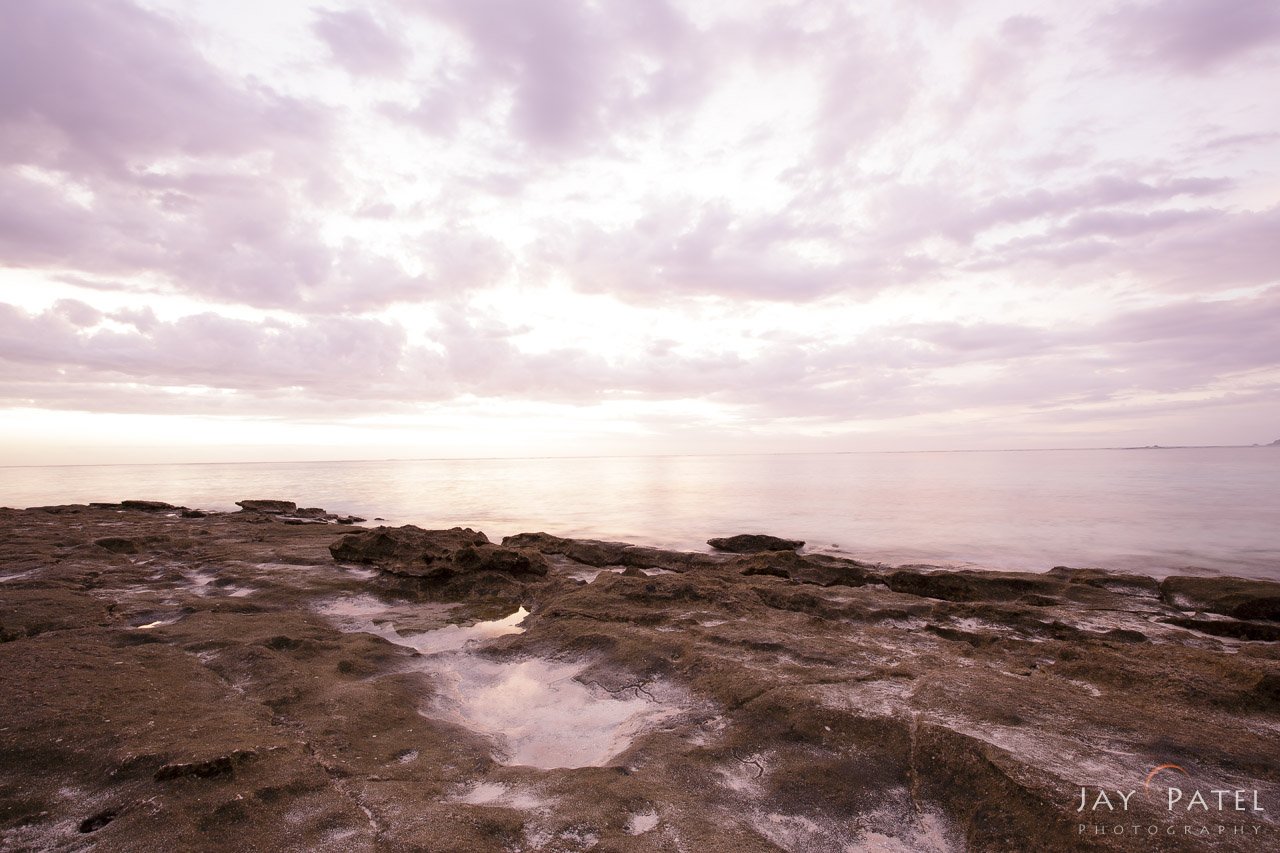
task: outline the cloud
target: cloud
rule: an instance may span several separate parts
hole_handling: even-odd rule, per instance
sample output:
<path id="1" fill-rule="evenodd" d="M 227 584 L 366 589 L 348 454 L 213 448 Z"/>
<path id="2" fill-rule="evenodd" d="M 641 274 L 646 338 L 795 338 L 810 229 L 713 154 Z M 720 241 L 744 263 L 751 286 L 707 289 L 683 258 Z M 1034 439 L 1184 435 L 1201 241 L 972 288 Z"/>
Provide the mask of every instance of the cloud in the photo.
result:
<path id="1" fill-rule="evenodd" d="M 261 147 L 285 146 L 326 133 L 324 114 L 312 106 L 278 94 L 260 83 L 248 86 L 235 85 L 203 58 L 191 40 L 174 22 L 123 0 L 83 3 L 72 0 L 43 0 L 39 3 L 5 2 L 5 24 L 0 35 L 0 161 L 81 170 L 127 171 L 157 158 L 175 156 L 237 156 Z"/>
<path id="2" fill-rule="evenodd" d="M 805 253 L 806 241 L 829 241 L 833 234 L 829 227 L 800 224 L 785 215 L 743 216 L 719 204 L 702 205 L 691 199 L 676 203 L 656 203 L 636 222 L 610 230 L 586 222 L 544 241 L 542 261 L 552 268 L 566 270 L 578 287 L 587 292 L 601 292 L 641 301 L 709 294 L 732 298 L 767 300 L 809 301 L 839 290 L 851 291 L 859 286 L 857 265 L 843 258 L 827 258 Z"/>
<path id="3" fill-rule="evenodd" d="M 933 415 L 995 407 L 1034 411 L 1121 402 L 1146 395 L 1209 389 L 1233 377 L 1280 369 L 1280 346 L 1272 332 L 1280 320 L 1280 288 L 1273 288 L 1250 300 L 1186 300 L 1171 305 L 1131 310 L 1093 327 L 944 322 L 887 325 L 839 342 L 776 334 L 750 355 L 717 345 L 678 345 L 660 338 L 611 358 L 573 344 L 532 351 L 521 341 L 525 329 L 481 316 L 465 305 L 442 308 L 421 341 L 395 321 L 319 316 L 301 324 L 240 320 L 205 313 L 162 322 L 143 311 L 103 313 L 83 303 L 61 301 L 44 313 L 31 314 L 0 305 L 0 363 L 9 366 L 8 405 L 25 405 L 32 399 L 68 400 L 56 385 L 102 386 L 104 400 L 126 388 L 124 408 L 150 398 L 172 411 L 258 414 L 269 395 L 279 394 L 279 416 L 311 416 L 328 404 L 335 419 L 370 411 L 410 411 L 423 404 L 479 398 L 587 405 L 609 400 L 652 402 L 701 399 L 740 410 L 747 419 L 817 421 Z"/>
<path id="4" fill-rule="evenodd" d="M 367 9 L 351 8 L 338 11 L 319 10 L 312 28 L 327 46 L 333 59 L 351 74 L 377 76 L 397 74 L 405 70 L 413 54 L 406 41 L 387 27 Z"/>
<path id="5" fill-rule="evenodd" d="M 16 167 L 0 174 L 0 255 L 7 266 L 74 270 L 81 274 L 135 279 L 137 285 L 154 287 L 158 277 L 170 289 L 201 297 L 261 306 L 312 305 L 330 310 L 420 293 L 428 287 L 386 259 L 328 243 L 303 210 L 333 192 L 328 120 L 317 106 L 281 96 L 260 84 L 232 80 L 208 62 L 175 22 L 121 0 L 90 4 L 54 1 L 9 4 L 0 41 L 0 156 Z M 256 168 L 246 169 L 244 157 L 265 157 Z"/>
<path id="6" fill-rule="evenodd" d="M 834 425 L 878 418 L 1045 414 L 1247 394 L 1274 368 L 1279 217 L 1267 59 L 1280 34 L 1272 4 L 1145 0 L 1082 16 L 1045 1 L 1019 6 L 1015 17 L 958 3 L 839 3 L 799 0 L 764 7 L 657 0 L 619 5 L 583 0 L 396 0 L 371 4 L 314 0 L 245 20 L 215 3 L 9 1 L 0 42 L 0 254 L 0 357 L 10 404 L 257 414 L 274 410 L 283 418 L 398 413 L 477 399 L 586 407 L 624 401 L 643 417 L 685 400 L 751 423 Z"/>
<path id="7" fill-rule="evenodd" d="M 1280 206 L 1256 211 L 1240 211 L 1168 209 L 1147 214 L 1097 213 L 1076 216 L 1032 236 L 1015 238 L 995 247 L 987 257 L 973 261 L 971 269 L 1008 269 L 1039 264 L 1061 270 L 1075 270 L 1079 276 L 1127 276 L 1142 283 L 1148 292 L 1179 292 L 1218 293 L 1236 288 L 1275 284 L 1280 266 L 1280 250 L 1274 237 L 1280 227 Z"/>
<path id="8" fill-rule="evenodd" d="M 1280 41 L 1280 8 L 1271 0 L 1234 0 L 1226 3 L 1215 0 L 1160 0 L 1144 4 L 1129 3 L 1102 19 L 1102 29 L 1109 37 L 1113 52 L 1124 59 L 1159 64 L 1187 74 L 1213 71 L 1232 61 Z"/>
<path id="9" fill-rule="evenodd" d="M 156 176 L 144 181 L 95 180 L 91 197 L 78 200 L 65 184 L 10 172 L 0 176 L 0 254 L 11 267 L 72 269 L 84 275 L 125 279 L 132 288 L 161 288 L 202 298 L 261 307 L 281 307 L 324 312 L 373 309 L 398 300 L 414 301 L 485 283 L 500 274 L 506 261 L 491 240 L 461 232 L 419 235 L 415 247 L 425 271 L 411 275 L 401 264 L 353 242 L 334 244 L 322 238 L 317 224 L 300 208 L 304 199 L 288 184 L 227 173 L 211 177 Z"/>
<path id="10" fill-rule="evenodd" d="M 436 83 L 437 91 L 425 95 L 417 110 L 401 114 L 435 130 L 451 126 L 458 112 L 475 113 L 477 105 L 511 98 L 506 117 L 511 140 L 542 151 L 576 151 L 589 141 L 607 137 L 638 116 L 665 114 L 678 106 L 694 102 L 705 89 L 715 43 L 698 41 L 698 33 L 675 7 L 663 0 L 607 7 L 578 0 L 418 0 L 409 6 L 424 16 L 453 29 L 471 47 L 467 61 Z"/>

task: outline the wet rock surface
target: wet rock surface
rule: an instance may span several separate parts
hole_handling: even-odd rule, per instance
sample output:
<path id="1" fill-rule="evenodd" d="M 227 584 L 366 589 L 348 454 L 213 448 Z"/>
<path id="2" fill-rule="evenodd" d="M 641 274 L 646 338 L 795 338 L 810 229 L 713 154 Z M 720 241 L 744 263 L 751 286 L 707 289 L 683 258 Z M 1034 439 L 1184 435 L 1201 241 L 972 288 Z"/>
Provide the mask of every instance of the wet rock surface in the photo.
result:
<path id="1" fill-rule="evenodd" d="M 495 545 L 475 530 L 365 529 L 302 522 L 311 509 L 185 515 L 180 507 L 104 505 L 0 511 L 0 850 L 222 850 L 625 851 L 1266 850 L 1280 841 L 1280 663 L 1273 584 L 1117 575 L 1093 568 L 1017 574 L 886 567 L 789 550 L 744 555 L 682 553 L 524 533 Z M 1162 781 L 1187 790 L 1256 790 L 1264 812 L 1165 810 Z M 1124 813 L 1078 813 L 1082 788 L 1137 791 Z M 1187 775 L 1143 785 L 1148 772 L 1175 763 Z M 1142 836 L 1080 832 L 1081 827 L 1142 826 Z"/>
<path id="2" fill-rule="evenodd" d="M 412 525 L 400 527 L 381 527 L 358 533 L 348 534 L 332 544 L 329 550 L 335 559 L 374 565 L 386 572 L 429 580 L 447 580 L 457 575 L 490 572 L 512 575 L 542 576 L 547 573 L 546 563 L 540 552 L 492 545 L 483 533 L 466 528 L 454 528 L 447 530 L 425 530 Z"/>
<path id="3" fill-rule="evenodd" d="M 734 553 L 745 554 L 778 551 L 796 551 L 806 544 L 800 540 L 790 540 L 764 534 L 739 534 L 724 538 L 714 538 L 707 540 L 707 544 L 716 550 Z"/>

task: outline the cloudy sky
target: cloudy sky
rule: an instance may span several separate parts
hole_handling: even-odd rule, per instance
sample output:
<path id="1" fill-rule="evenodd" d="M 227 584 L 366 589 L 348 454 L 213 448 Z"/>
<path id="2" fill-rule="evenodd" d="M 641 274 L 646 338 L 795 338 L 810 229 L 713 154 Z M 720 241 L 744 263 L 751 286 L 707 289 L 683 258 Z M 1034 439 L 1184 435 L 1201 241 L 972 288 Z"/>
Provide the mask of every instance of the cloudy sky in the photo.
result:
<path id="1" fill-rule="evenodd" d="M 750 2 L 721 0 L 0 0 L 0 463 L 969 448 L 1266 442 L 1280 437 L 1280 8 L 1273 0 Z"/>

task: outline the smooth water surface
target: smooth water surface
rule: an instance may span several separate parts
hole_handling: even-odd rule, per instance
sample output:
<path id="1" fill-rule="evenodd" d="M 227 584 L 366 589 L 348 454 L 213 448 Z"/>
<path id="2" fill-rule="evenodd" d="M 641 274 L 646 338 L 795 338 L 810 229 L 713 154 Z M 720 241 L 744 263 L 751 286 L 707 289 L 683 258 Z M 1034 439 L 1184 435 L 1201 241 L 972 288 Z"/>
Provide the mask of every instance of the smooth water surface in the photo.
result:
<path id="1" fill-rule="evenodd" d="M 1114 450 L 885 453 L 333 462 L 309 463 L 73 466 L 0 469 L 0 502 L 11 507 L 143 497 L 210 509 L 232 509 L 237 498 L 285 498 L 339 512 L 431 527 L 472 526 L 496 540 L 509 533 L 540 530 L 566 536 L 606 538 L 675 548 L 704 549 L 707 537 L 758 531 L 807 540 L 808 548 L 889 563 L 926 562 L 1040 570 L 1060 564 L 1138 570 L 1159 575 L 1192 570 L 1280 578 L 1280 447 Z"/>

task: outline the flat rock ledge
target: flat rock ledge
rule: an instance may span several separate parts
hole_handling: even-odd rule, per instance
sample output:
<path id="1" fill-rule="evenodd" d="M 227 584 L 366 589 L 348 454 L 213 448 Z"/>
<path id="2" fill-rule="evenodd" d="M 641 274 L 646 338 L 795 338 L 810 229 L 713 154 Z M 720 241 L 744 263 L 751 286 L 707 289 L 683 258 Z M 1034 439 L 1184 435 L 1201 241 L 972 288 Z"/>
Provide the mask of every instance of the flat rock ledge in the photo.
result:
<path id="1" fill-rule="evenodd" d="M 374 565 L 393 574 L 430 580 L 446 580 L 461 574 L 493 572 L 517 576 L 541 576 L 547 574 L 547 563 L 539 551 L 492 545 L 483 533 L 467 528 L 454 528 L 446 530 L 427 530 L 411 525 L 399 527 L 381 527 L 344 536 L 329 546 L 330 552 L 336 560 Z"/>
<path id="2" fill-rule="evenodd" d="M 740 534 L 724 538 L 714 538 L 707 540 L 707 544 L 716 550 L 734 553 L 744 554 L 779 551 L 794 551 L 803 547 L 806 542 L 799 540 L 790 540 L 764 534 Z"/>
<path id="3" fill-rule="evenodd" d="M 785 548 L 754 553 L 685 553 L 529 532 L 494 543 L 476 529 L 348 528 L 306 521 L 307 508 L 244 500 L 239 512 L 212 512 L 139 501 L 0 511 L 0 850 L 635 851 L 1116 851 L 1261 851 L 1280 845 L 1280 583 L 1239 578 L 1147 577 L 1082 566 L 1021 573 L 894 567 Z M 653 709 L 675 690 L 684 698 L 600 765 L 550 770 L 505 762 L 502 743 L 449 712 L 459 697 L 418 636 L 461 637 L 458 627 L 508 618 L 519 606 L 530 612 L 516 630 L 444 653 L 484 674 L 577 670 L 572 683 L 608 709 L 615 700 Z M 526 681 L 489 695 L 495 712 L 570 743 L 586 735 L 529 702 Z M 1239 791 L 1266 811 L 1216 809 L 1214 790 Z M 1165 808 L 1165 785 L 1184 791 L 1183 806 Z M 1203 792 L 1209 810 L 1183 808 L 1194 790 Z M 1107 790 L 1115 812 L 1090 807 Z M 1122 812 L 1118 792 L 1136 791 Z"/>

